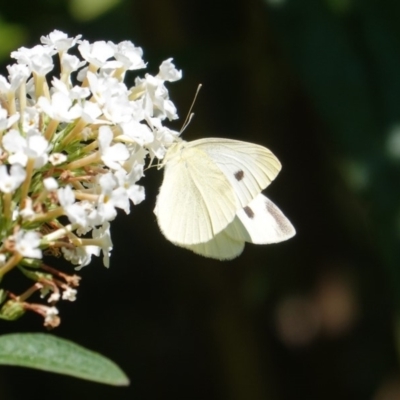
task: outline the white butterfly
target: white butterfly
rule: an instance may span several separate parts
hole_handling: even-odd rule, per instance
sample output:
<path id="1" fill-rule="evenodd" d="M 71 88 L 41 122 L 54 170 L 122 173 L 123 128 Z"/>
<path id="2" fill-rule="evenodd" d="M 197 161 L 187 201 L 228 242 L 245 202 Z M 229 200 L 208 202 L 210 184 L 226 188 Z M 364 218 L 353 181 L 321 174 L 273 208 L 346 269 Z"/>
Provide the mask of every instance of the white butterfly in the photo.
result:
<path id="1" fill-rule="evenodd" d="M 245 242 L 263 244 L 279 242 L 291 238 L 295 233 L 295 229 L 289 221 L 275 205 L 261 193 L 277 175 L 281 168 L 280 161 L 267 149 L 259 145 L 230 139 L 208 138 L 189 142 L 181 141 L 172 145 L 168 150 L 162 164 L 165 169 L 163 182 L 156 203 L 155 211 L 160 229 L 167 239 L 177 245 L 191 250 L 204 256 L 223 260 L 235 258 L 243 251 Z"/>

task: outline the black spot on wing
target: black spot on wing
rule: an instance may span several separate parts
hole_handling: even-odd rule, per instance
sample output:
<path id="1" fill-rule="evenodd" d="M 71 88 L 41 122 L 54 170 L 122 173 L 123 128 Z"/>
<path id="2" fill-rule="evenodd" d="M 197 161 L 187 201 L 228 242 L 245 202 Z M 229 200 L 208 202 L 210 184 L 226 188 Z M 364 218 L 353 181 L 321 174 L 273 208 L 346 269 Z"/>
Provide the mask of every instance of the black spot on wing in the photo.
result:
<path id="1" fill-rule="evenodd" d="M 272 202 L 266 201 L 265 202 L 267 213 L 273 216 L 275 220 L 279 222 L 282 218 L 282 214 Z"/>
<path id="2" fill-rule="evenodd" d="M 265 204 L 267 212 L 270 214 L 271 214 L 276 217 L 277 213 L 276 207 L 275 207 L 273 203 L 268 201 L 265 198 Z"/>
<path id="3" fill-rule="evenodd" d="M 271 202 L 266 201 L 265 203 L 267 212 L 271 215 L 272 215 L 280 229 L 281 232 L 277 231 L 282 236 L 291 234 L 293 237 L 293 228 L 291 224 L 286 218 L 280 210 Z"/>
<path id="4" fill-rule="evenodd" d="M 252 209 L 248 206 L 245 206 L 243 209 L 248 217 L 251 219 L 255 218 L 254 217 L 254 213 Z"/>
<path id="5" fill-rule="evenodd" d="M 244 176 L 244 171 L 242 170 L 238 170 L 240 171 L 235 172 L 234 177 L 235 177 L 237 181 L 241 181 L 242 180 Z"/>

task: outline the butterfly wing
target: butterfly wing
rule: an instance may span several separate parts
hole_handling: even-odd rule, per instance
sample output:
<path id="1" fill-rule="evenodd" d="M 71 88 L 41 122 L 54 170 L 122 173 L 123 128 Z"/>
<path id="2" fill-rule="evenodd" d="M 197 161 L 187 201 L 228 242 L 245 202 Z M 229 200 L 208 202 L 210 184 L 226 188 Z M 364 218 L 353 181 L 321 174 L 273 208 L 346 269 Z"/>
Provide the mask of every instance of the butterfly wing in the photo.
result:
<path id="1" fill-rule="evenodd" d="M 233 188 L 236 196 L 237 204 L 237 210 L 242 209 L 275 179 L 281 169 L 281 165 L 278 159 L 266 148 L 256 144 L 228 139 L 212 138 L 207 138 L 193 141 L 188 143 L 188 146 L 196 148 L 205 152 L 224 174 Z"/>
<path id="2" fill-rule="evenodd" d="M 245 207 L 238 211 L 234 221 L 223 231 L 234 240 L 242 240 L 250 243 L 259 244 L 267 244 L 276 243 L 287 240 L 295 235 L 295 228 L 276 205 L 261 193 Z"/>
<path id="3" fill-rule="evenodd" d="M 205 257 L 212 258 L 220 260 L 230 260 L 235 258 L 239 256 L 243 251 L 245 243 L 243 240 L 236 240 L 229 235 L 225 230 L 223 230 L 207 242 L 203 243 L 199 243 L 191 245 L 181 246 L 196 253 Z"/>
<path id="4" fill-rule="evenodd" d="M 266 244 L 277 243 L 288 239 L 295 235 L 295 231 L 294 227 L 275 204 L 262 194 L 260 194 L 243 209 L 239 210 L 233 221 L 222 231 L 207 242 L 195 244 L 188 246 L 181 246 L 203 256 L 223 260 L 229 260 L 238 257 L 242 252 L 244 248 L 245 242 L 257 244 Z"/>
<path id="5" fill-rule="evenodd" d="M 165 164 L 164 179 L 157 199 L 155 211 L 160 229 L 167 239 L 178 245 L 189 245 L 208 241 L 227 226 L 235 218 L 236 210 L 235 192 L 230 183 L 222 172 L 209 156 L 202 150 L 195 147 L 186 148 L 186 142 L 181 142 L 168 155 L 168 160 Z"/>

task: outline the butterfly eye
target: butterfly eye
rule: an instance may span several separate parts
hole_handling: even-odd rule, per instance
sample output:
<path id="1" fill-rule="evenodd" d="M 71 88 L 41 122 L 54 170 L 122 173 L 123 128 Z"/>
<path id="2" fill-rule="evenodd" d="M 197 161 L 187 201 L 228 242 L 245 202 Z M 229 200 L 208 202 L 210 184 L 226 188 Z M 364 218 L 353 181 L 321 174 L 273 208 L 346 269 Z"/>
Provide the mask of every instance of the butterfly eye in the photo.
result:
<path id="1" fill-rule="evenodd" d="M 235 172 L 234 177 L 235 177 L 237 181 L 241 181 L 244 177 L 244 171 L 242 170 L 238 170 L 240 171 Z"/>
<path id="2" fill-rule="evenodd" d="M 248 217 L 251 219 L 253 219 L 255 214 L 254 213 L 252 209 L 248 206 L 244 207 L 243 209 Z"/>

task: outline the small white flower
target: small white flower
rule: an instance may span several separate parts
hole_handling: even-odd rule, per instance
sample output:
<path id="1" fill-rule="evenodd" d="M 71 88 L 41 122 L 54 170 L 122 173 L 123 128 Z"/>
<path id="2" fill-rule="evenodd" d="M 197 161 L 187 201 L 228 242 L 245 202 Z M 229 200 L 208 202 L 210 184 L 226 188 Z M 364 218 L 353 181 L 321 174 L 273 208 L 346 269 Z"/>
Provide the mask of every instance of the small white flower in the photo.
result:
<path id="1" fill-rule="evenodd" d="M 116 45 L 111 42 L 107 43 L 113 48 L 115 53 L 114 55 L 115 59 L 119 61 L 123 65 L 126 70 L 134 70 L 143 68 L 147 67 L 142 58 L 143 54 L 143 50 L 139 47 L 135 47 L 133 43 L 129 41 L 124 41 Z"/>
<path id="2" fill-rule="evenodd" d="M 25 179 L 26 173 L 25 169 L 19 164 L 11 165 L 9 172 L 5 165 L 0 165 L 0 191 L 4 193 L 13 193 L 22 183 Z"/>
<path id="3" fill-rule="evenodd" d="M 30 73 L 29 69 L 24 65 L 15 64 L 7 67 L 9 74 L 8 81 L 4 76 L 0 76 L 0 92 L 7 93 L 11 94 L 16 92 L 23 82 L 26 82 L 27 78 L 29 77 Z"/>
<path id="4" fill-rule="evenodd" d="M 134 142 L 142 146 L 148 144 L 152 143 L 154 139 L 153 133 L 148 126 L 133 119 L 128 122 L 120 124 L 124 135 Z"/>
<path id="5" fill-rule="evenodd" d="M 82 57 L 91 64 L 99 68 L 103 66 L 109 58 L 111 58 L 114 54 L 114 50 L 110 45 L 103 41 L 98 41 L 91 44 L 84 39 L 78 47 L 78 49 Z"/>
<path id="6" fill-rule="evenodd" d="M 12 154 L 19 153 L 23 153 L 23 149 L 25 148 L 26 144 L 26 139 L 22 137 L 22 136 L 17 130 L 13 129 L 10 130 L 10 131 L 3 136 L 2 143 L 3 146 L 6 151 Z M 24 162 L 20 162 L 21 165 L 26 165 L 26 156 Z"/>
<path id="7" fill-rule="evenodd" d="M 48 303 L 58 302 L 60 298 L 60 293 L 58 292 L 53 292 L 48 298 L 48 300 L 47 298 Z M 41 297 L 45 297 L 46 294 L 42 293 Z"/>
<path id="8" fill-rule="evenodd" d="M 129 92 L 125 84 L 122 83 L 115 78 L 107 76 L 103 76 L 95 74 L 89 71 L 87 74 L 87 78 L 90 90 L 96 101 L 96 103 L 103 107 L 114 98 L 127 97 Z"/>
<path id="9" fill-rule="evenodd" d="M 41 168 L 47 161 L 48 157 L 47 153 L 48 149 L 48 142 L 39 132 L 32 130 L 28 132 L 27 138 L 25 138 L 16 130 L 13 129 L 3 136 L 3 146 L 10 154 L 8 161 L 12 164 L 18 163 L 25 167 L 29 158 L 35 160 L 34 167 L 37 168 Z"/>
<path id="10" fill-rule="evenodd" d="M 81 118 L 87 123 L 89 124 L 98 122 L 99 123 L 104 122 L 97 119 L 102 113 L 102 112 L 99 106 L 95 103 L 89 102 L 91 101 L 86 101 L 83 106 Z"/>
<path id="11" fill-rule="evenodd" d="M 118 124 L 122 123 L 127 122 L 132 119 L 133 110 L 133 106 L 128 100 L 127 95 L 115 95 L 117 96 L 112 96 L 107 99 L 106 100 L 102 108 L 103 113 L 105 118 L 113 124 Z"/>
<path id="12" fill-rule="evenodd" d="M 73 104 L 72 99 L 67 95 L 63 93 L 59 92 L 52 93 L 51 100 L 50 100 L 43 96 L 39 98 L 37 103 L 40 110 L 47 114 L 50 118 L 62 122 L 71 122 L 81 116 L 82 112 L 81 106 L 78 104 Z"/>
<path id="13" fill-rule="evenodd" d="M 94 246 L 90 245 L 91 246 L 85 246 L 77 247 L 73 249 L 64 247 L 61 249 L 65 259 L 75 265 L 79 265 L 74 270 L 79 270 L 86 266 L 90 264 L 92 255 L 99 256 L 100 254 L 100 249 L 98 246 Z"/>
<path id="14" fill-rule="evenodd" d="M 163 158 L 166 152 L 166 148 L 171 144 L 176 141 L 176 138 L 179 137 L 179 132 L 175 131 L 163 126 L 162 125 L 160 120 L 156 118 L 152 118 L 150 121 L 152 126 L 153 126 L 154 140 L 148 147 L 152 154 L 159 159 Z"/>
<path id="15" fill-rule="evenodd" d="M 56 51 L 51 48 L 38 45 L 34 47 L 29 49 L 24 47 L 19 48 L 18 51 L 11 52 L 11 57 L 15 58 L 19 64 L 26 65 L 30 71 L 35 73 L 40 76 L 44 76 L 52 70 L 54 66 L 52 56 Z"/>
<path id="16" fill-rule="evenodd" d="M 177 119 L 178 117 L 175 106 L 169 99 L 168 91 L 164 84 L 164 80 L 159 76 L 155 77 L 149 74 L 146 74 L 145 79 L 136 78 L 135 82 L 137 86 L 141 87 L 141 90 L 144 90 L 144 107 L 148 117 L 156 117 L 162 120 L 166 118 L 170 120 Z"/>
<path id="17" fill-rule="evenodd" d="M 125 193 L 117 187 L 117 182 L 113 174 L 111 172 L 101 176 L 99 179 L 99 183 L 101 191 L 101 195 L 99 197 L 97 201 L 97 217 L 101 218 L 102 221 L 110 221 L 116 218 L 117 213 L 115 209 L 117 206 L 117 204 L 124 207 L 128 199 Z"/>
<path id="18" fill-rule="evenodd" d="M 57 192 L 60 205 L 65 208 L 71 205 L 75 202 L 75 198 L 74 193 L 69 185 L 58 189 Z"/>
<path id="19" fill-rule="evenodd" d="M 29 159 L 35 160 L 34 167 L 36 168 L 40 168 L 45 165 L 48 159 L 48 152 L 49 148 L 48 141 L 37 131 L 33 129 L 27 133 L 27 137 L 26 146 L 25 152 Z"/>
<path id="20" fill-rule="evenodd" d="M 111 169 L 117 170 L 121 168 L 121 164 L 129 158 L 129 152 L 125 145 L 121 143 L 117 143 L 113 145 L 111 145 L 113 138 L 113 134 L 111 130 L 108 126 L 102 126 L 99 130 L 98 143 L 99 141 L 99 150 L 101 154 L 101 158 L 104 163 Z"/>
<path id="21" fill-rule="evenodd" d="M 73 38 L 68 37 L 68 35 L 63 32 L 58 30 L 55 30 L 46 36 L 42 36 L 40 39 L 42 44 L 49 46 L 49 47 L 57 49 L 59 52 L 67 50 L 75 45 L 77 41 L 81 38 L 81 34 Z"/>
<path id="22" fill-rule="evenodd" d="M 61 60 L 61 62 L 62 70 L 63 74 L 71 74 L 71 73 L 76 71 L 86 65 L 86 61 L 81 61 L 77 56 L 71 55 L 67 53 L 63 53 Z"/>
<path id="23" fill-rule="evenodd" d="M 39 110 L 35 107 L 26 107 L 23 114 L 22 127 L 22 131 L 27 132 L 39 128 L 40 114 Z"/>
<path id="24" fill-rule="evenodd" d="M 25 200 L 24 208 L 19 212 L 19 214 L 24 220 L 28 220 L 34 216 L 35 214 L 35 213 L 32 206 L 32 201 L 28 196 Z"/>
<path id="25" fill-rule="evenodd" d="M 62 93 L 66 96 L 70 98 L 72 100 L 82 100 L 88 98 L 90 95 L 90 91 L 88 88 L 79 86 L 75 86 L 71 88 L 68 86 L 62 81 L 56 78 L 53 78 L 52 83 L 53 88 L 53 92 L 57 91 Z"/>
<path id="26" fill-rule="evenodd" d="M 62 295 L 62 299 L 65 300 L 74 301 L 76 300 L 77 290 L 73 289 L 69 287 L 68 287 L 63 291 Z"/>
<path id="27" fill-rule="evenodd" d="M 14 64 L 12 65 L 7 67 L 8 72 L 9 74 L 8 79 L 10 83 L 10 88 L 9 88 L 11 92 L 15 92 L 20 86 L 21 84 L 27 80 L 30 74 L 30 72 L 27 66 L 26 65 L 18 64 Z"/>
<path id="28" fill-rule="evenodd" d="M 14 235 L 15 245 L 15 250 L 19 253 L 24 257 L 31 258 L 35 258 L 37 259 L 42 258 L 42 252 L 39 248 L 40 242 L 40 236 L 37 232 L 31 231 L 26 231 L 20 230 Z"/>
<path id="29" fill-rule="evenodd" d="M 130 200 L 136 205 L 142 202 L 145 198 L 145 194 L 143 186 L 137 185 L 136 183 L 143 175 L 143 165 L 136 164 L 132 169 L 129 174 L 123 169 L 115 172 L 114 174 L 118 181 L 119 186 L 126 190 L 127 195 Z M 123 208 L 126 213 L 129 213 L 129 204 Z"/>
<path id="30" fill-rule="evenodd" d="M 58 189 L 58 182 L 52 177 L 48 177 L 43 180 L 43 183 L 46 190 L 50 192 Z"/>
<path id="31" fill-rule="evenodd" d="M 4 131 L 6 129 L 10 128 L 14 123 L 18 121 L 20 117 L 19 113 L 17 113 L 8 118 L 8 114 L 7 110 L 6 110 L 0 106 L 0 131 Z"/>
<path id="32" fill-rule="evenodd" d="M 67 156 L 64 154 L 60 153 L 52 153 L 49 157 L 49 162 L 54 166 L 59 165 L 67 161 Z"/>
<path id="33" fill-rule="evenodd" d="M 88 224 L 88 216 L 85 210 L 81 205 L 80 202 L 75 202 L 75 198 L 74 193 L 70 186 L 65 186 L 67 187 L 57 189 L 57 192 L 60 205 L 63 207 L 64 211 L 71 223 L 75 223 L 85 228 Z"/>
<path id="34" fill-rule="evenodd" d="M 103 254 L 103 263 L 106 268 L 110 267 L 109 266 L 109 259 L 111 251 L 113 247 L 113 244 L 111 238 L 110 228 L 110 224 L 108 222 L 104 224 L 103 225 L 103 226 L 97 229 L 93 229 L 93 238 L 96 239 L 96 242 L 99 242 L 101 250 Z"/>
<path id="35" fill-rule="evenodd" d="M 182 77 L 182 72 L 181 70 L 177 70 L 175 66 L 172 62 L 173 58 L 170 58 L 162 62 L 159 69 L 159 73 L 157 77 L 165 81 L 168 81 L 173 82 L 181 79 Z"/>
<path id="36" fill-rule="evenodd" d="M 46 307 L 46 311 L 45 318 L 44 322 L 45 326 L 51 326 L 57 321 L 58 317 L 57 317 L 59 312 L 58 311 L 56 307 Z"/>

